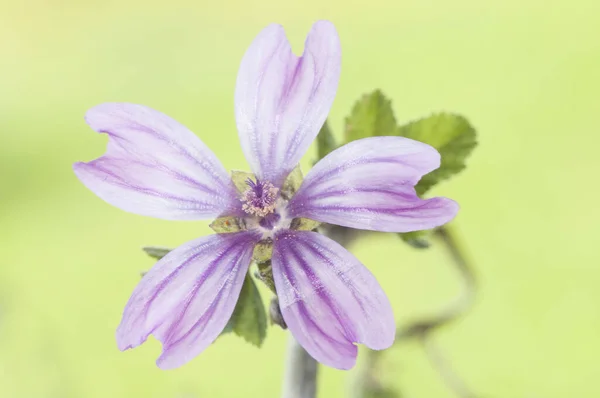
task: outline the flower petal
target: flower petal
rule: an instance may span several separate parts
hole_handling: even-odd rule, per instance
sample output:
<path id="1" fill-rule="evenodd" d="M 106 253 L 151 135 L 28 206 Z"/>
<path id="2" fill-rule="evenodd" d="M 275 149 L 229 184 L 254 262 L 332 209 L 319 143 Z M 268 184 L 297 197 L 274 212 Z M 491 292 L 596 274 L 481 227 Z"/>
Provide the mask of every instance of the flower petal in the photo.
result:
<path id="1" fill-rule="evenodd" d="M 296 340 L 317 360 L 326 365 L 340 369 L 349 369 L 354 366 L 357 354 L 357 348 L 353 343 L 362 343 L 372 349 L 385 349 L 392 345 L 395 335 L 395 323 L 391 306 L 385 294 L 373 275 L 350 253 L 336 242 L 315 232 L 286 230 L 276 235 L 272 262 L 274 279 L 284 320 Z"/>
<path id="2" fill-rule="evenodd" d="M 335 96 L 339 79 L 341 62 L 341 49 L 337 32 L 329 21 L 319 21 L 314 24 L 306 39 L 304 53 L 300 58 L 293 54 L 283 28 L 278 25 L 270 25 L 257 36 L 243 57 L 237 79 L 235 95 L 235 113 L 242 149 L 254 173 L 260 178 L 279 185 L 298 163 L 318 133 L 326 118 Z"/>
<path id="3" fill-rule="evenodd" d="M 385 136 L 366 138 L 349 143 L 327 155 L 307 174 L 299 190 L 289 203 L 288 208 L 292 216 L 301 217 L 352 228 L 390 232 L 406 232 L 432 228 L 443 224 L 454 218 L 459 208 L 455 201 L 440 197 L 424 200 L 417 196 L 414 187 L 423 175 L 439 167 L 440 163 L 440 155 L 434 148 L 426 144 L 406 138 Z"/>
<path id="4" fill-rule="evenodd" d="M 241 206 L 234 187 L 228 174 L 214 154 L 188 129 L 166 115 L 145 106 L 125 103 L 105 103 L 90 109 L 86 115 L 86 121 L 95 131 L 108 134 L 109 140 L 106 153 L 102 157 L 86 163 L 80 162 L 74 165 L 75 174 L 88 188 L 105 201 L 128 212 L 170 220 L 193 220 L 213 218 L 223 215 L 241 214 Z"/>
<path id="5" fill-rule="evenodd" d="M 213 342 L 223 330 L 230 318 L 240 293 L 245 276 L 251 261 L 253 247 L 260 237 L 250 231 L 237 233 L 214 235 L 193 240 L 172 251 L 159 261 L 143 278 L 134 291 L 125 308 L 122 320 L 117 330 L 116 336 L 119 349 L 124 350 L 141 345 L 151 333 L 163 344 L 163 351 L 157 362 L 158 366 L 164 369 L 174 368 L 184 364 L 199 354 Z"/>

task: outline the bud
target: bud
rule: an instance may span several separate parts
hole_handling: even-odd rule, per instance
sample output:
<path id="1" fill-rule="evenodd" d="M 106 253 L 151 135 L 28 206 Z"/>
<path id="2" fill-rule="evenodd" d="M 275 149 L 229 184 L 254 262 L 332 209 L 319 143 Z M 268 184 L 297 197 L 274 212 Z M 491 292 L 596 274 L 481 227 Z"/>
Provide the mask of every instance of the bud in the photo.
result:
<path id="1" fill-rule="evenodd" d="M 287 326 L 283 317 L 279 303 L 278 297 L 272 297 L 269 308 L 269 312 L 271 324 L 279 325 L 283 330 L 287 329 Z"/>

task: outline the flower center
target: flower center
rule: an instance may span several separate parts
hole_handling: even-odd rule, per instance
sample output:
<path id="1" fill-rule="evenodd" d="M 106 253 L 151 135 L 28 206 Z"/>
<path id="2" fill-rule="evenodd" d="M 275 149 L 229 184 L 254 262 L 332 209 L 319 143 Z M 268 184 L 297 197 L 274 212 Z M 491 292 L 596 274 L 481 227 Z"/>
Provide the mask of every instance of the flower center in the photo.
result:
<path id="1" fill-rule="evenodd" d="M 268 181 L 262 181 L 258 180 L 255 182 L 249 178 L 245 181 L 248 187 L 243 193 L 241 198 L 243 203 L 242 208 L 246 213 L 260 217 L 264 217 L 274 212 L 279 191 L 273 184 Z"/>
<path id="2" fill-rule="evenodd" d="M 288 202 L 298 190 L 302 181 L 302 174 L 298 166 L 287 177 L 279 190 L 270 181 L 257 179 L 253 174 L 237 171 L 232 171 L 232 181 L 240 195 L 242 209 L 247 215 L 226 216 L 216 219 L 210 226 L 216 233 L 233 233 L 243 231 L 254 231 L 261 234 L 261 242 L 268 244 L 273 242 L 273 238 L 278 231 L 288 229 L 306 231 L 312 231 L 321 223 L 305 218 L 295 218 L 290 215 L 287 208 Z"/>
<path id="3" fill-rule="evenodd" d="M 268 230 L 270 230 L 274 229 L 277 225 L 281 218 L 279 214 L 275 212 L 267 215 L 259 220 L 259 225 L 262 227 Z"/>

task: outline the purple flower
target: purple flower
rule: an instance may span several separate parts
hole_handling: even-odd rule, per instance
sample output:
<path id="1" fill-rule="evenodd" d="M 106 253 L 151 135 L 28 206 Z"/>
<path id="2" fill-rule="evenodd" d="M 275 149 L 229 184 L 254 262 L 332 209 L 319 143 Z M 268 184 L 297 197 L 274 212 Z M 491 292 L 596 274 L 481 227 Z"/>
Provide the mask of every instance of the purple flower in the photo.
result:
<path id="1" fill-rule="evenodd" d="M 334 98 L 340 74 L 341 52 L 338 36 L 331 22 L 316 22 L 307 38 L 303 57 L 294 56 L 281 26 L 271 25 L 261 31 L 242 59 L 235 94 L 235 114 L 242 148 L 255 177 L 248 180 L 244 191 L 239 191 L 218 159 L 191 131 L 168 116 L 144 106 L 124 103 L 105 103 L 89 110 L 85 120 L 94 130 L 110 136 L 106 154 L 92 162 L 74 164 L 75 175 L 104 201 L 131 213 L 171 220 L 199 220 L 234 216 L 242 230 L 199 238 L 182 245 L 157 262 L 138 284 L 126 306 L 116 336 L 121 351 L 141 345 L 151 333 L 163 343 L 163 351 L 156 364 L 163 369 L 179 367 L 201 353 L 219 336 L 232 314 L 258 241 L 273 241 L 272 265 L 273 276 L 284 320 L 297 341 L 317 360 L 334 368 L 349 369 L 355 364 L 358 342 L 374 349 L 385 349 L 394 342 L 395 324 L 391 305 L 374 276 L 348 251 L 328 237 L 310 231 L 293 229 L 292 220 L 302 218 L 354 228 L 390 232 L 405 232 L 436 227 L 450 221 L 458 211 L 457 203 L 445 198 L 420 199 L 413 188 L 422 176 L 440 166 L 440 154 L 428 145 L 401 137 L 373 137 L 352 142 L 328 154 L 307 175 L 293 196 L 284 195 L 284 183 L 314 140 L 326 118 Z"/>

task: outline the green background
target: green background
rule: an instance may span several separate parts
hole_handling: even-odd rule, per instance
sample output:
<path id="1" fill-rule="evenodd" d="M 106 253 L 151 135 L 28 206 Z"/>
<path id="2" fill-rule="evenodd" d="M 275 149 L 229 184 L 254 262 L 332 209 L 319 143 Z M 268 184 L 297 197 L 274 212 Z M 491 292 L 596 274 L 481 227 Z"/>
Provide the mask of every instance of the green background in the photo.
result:
<path id="1" fill-rule="evenodd" d="M 600 64 L 600 4 L 595 0 L 549 1 L 496 0 L 242 1 L 0 1 L 0 248 L 0 397 L 171 398 L 257 396 L 278 397 L 287 334 L 273 327 L 262 350 L 228 335 L 189 364 L 175 371 L 160 371 L 154 363 L 161 346 L 154 340 L 124 354 L 117 350 L 114 335 L 124 305 L 143 270 L 153 264 L 139 249 L 146 244 L 174 246 L 210 232 L 207 223 L 168 222 L 127 214 L 99 200 L 75 178 L 70 164 L 102 155 L 106 139 L 92 132 L 82 120 L 86 109 L 106 101 L 137 102 L 159 109 L 193 129 L 230 169 L 248 169 L 239 148 L 233 115 L 233 93 L 238 64 L 254 36 L 270 22 L 283 23 L 296 52 L 301 52 L 304 37 L 315 19 L 331 19 L 338 28 L 344 52 L 340 87 L 331 112 L 331 126 L 339 137 L 345 116 L 361 94 L 379 87 L 391 98 L 399 123 L 442 110 L 464 113 L 479 131 L 480 144 L 469 161 L 467 170 L 431 193 L 455 198 L 463 207 L 454 223 L 476 267 L 481 286 L 477 304 L 467 317 L 436 335 L 436 340 L 471 387 L 486 397 L 596 397 L 600 395 L 600 301 L 598 171 Z M 442 249 L 418 253 L 391 235 L 362 240 L 352 251 L 373 271 L 392 300 L 399 323 L 434 312 L 458 294 L 461 286 Z M 452 397 L 417 345 L 395 347 L 386 357 L 385 373 L 410 397 Z M 322 368 L 319 387 L 320 397 L 343 397 L 350 373 Z M 314 157 L 313 151 L 304 158 L 307 166 Z"/>

